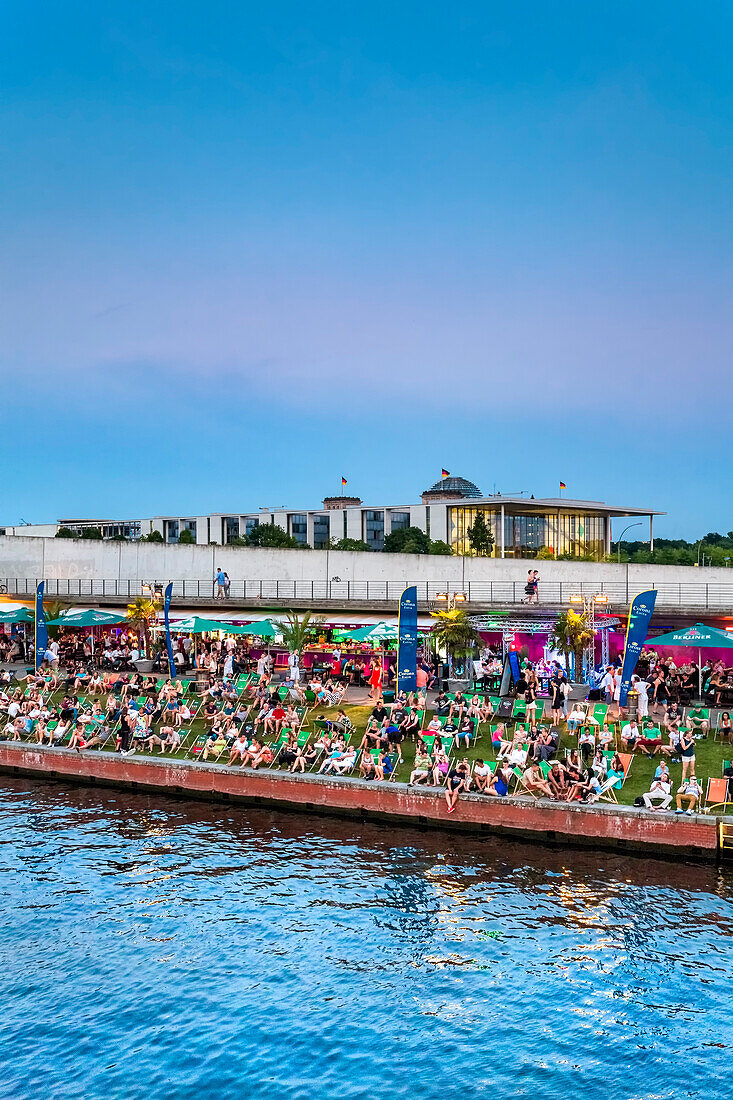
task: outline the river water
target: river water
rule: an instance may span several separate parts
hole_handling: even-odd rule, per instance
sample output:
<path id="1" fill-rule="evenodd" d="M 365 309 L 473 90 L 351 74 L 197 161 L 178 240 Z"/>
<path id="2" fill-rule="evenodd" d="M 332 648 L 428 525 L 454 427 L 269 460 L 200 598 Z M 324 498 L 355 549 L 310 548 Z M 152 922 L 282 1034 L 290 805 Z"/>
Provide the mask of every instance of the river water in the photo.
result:
<path id="1" fill-rule="evenodd" d="M 728 1096 L 733 1035 L 729 1014 L 733 960 L 733 874 L 709 868 L 414 831 L 2 778 L 0 782 L 0 891 L 4 916 L 0 937 L 0 1098 L 269 1098 L 435 1097 L 714 1098 Z"/>

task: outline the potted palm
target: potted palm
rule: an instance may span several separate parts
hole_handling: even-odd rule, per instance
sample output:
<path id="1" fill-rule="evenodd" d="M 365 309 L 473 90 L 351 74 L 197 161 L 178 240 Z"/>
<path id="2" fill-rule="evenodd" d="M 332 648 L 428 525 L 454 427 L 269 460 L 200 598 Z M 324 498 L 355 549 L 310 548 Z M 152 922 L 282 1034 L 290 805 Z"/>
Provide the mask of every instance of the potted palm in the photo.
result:
<path id="1" fill-rule="evenodd" d="M 137 632 L 139 643 L 140 658 L 134 663 L 137 670 L 142 673 L 150 673 L 153 667 L 151 635 L 152 626 L 156 624 L 161 605 L 158 601 L 144 597 L 137 597 L 127 608 L 127 617 L 132 628 Z"/>
<path id="2" fill-rule="evenodd" d="M 281 636 L 289 654 L 297 656 L 297 663 L 300 667 L 302 651 L 309 642 L 317 636 L 323 625 L 323 620 L 312 616 L 310 612 L 305 612 L 301 617 L 291 612 L 287 612 L 285 619 L 273 624 Z"/>
<path id="3" fill-rule="evenodd" d="M 572 608 L 560 613 L 557 621 L 547 641 L 550 647 L 558 650 L 565 657 L 566 668 L 570 671 L 570 659 L 572 655 L 574 665 L 573 682 L 578 683 L 583 683 L 583 652 L 593 642 L 594 635 L 586 614 L 575 612 Z"/>

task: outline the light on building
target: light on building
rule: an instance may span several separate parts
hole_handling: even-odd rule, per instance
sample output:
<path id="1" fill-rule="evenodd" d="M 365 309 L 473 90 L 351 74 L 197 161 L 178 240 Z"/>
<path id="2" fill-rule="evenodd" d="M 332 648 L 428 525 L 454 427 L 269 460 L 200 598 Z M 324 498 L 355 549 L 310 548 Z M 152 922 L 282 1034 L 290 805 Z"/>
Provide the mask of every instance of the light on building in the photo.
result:
<path id="1" fill-rule="evenodd" d="M 454 600 L 457 602 L 465 602 L 467 598 L 466 593 L 454 593 Z"/>
<path id="2" fill-rule="evenodd" d="M 599 604 L 608 604 L 608 596 L 605 594 L 596 594 L 594 597 L 595 602 Z"/>
<path id="3" fill-rule="evenodd" d="M 449 598 L 448 593 L 437 593 L 435 597 L 437 601 L 442 602 L 447 602 Z"/>
<path id="4" fill-rule="evenodd" d="M 583 595 L 570 595 L 569 600 L 569 604 L 583 604 Z"/>

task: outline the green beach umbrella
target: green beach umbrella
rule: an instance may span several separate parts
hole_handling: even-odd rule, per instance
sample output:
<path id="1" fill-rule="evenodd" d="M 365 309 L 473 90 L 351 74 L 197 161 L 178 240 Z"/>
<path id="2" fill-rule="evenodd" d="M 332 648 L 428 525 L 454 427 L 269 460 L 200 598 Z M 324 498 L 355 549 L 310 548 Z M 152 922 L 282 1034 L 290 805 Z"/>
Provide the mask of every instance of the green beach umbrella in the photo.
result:
<path id="1" fill-rule="evenodd" d="M 702 689 L 701 650 L 708 648 L 733 648 L 733 638 L 729 632 L 702 623 L 698 623 L 693 626 L 679 629 L 654 637 L 647 637 L 645 644 L 653 646 L 670 646 L 698 649 L 699 694 L 702 698 Z"/>
<path id="2" fill-rule="evenodd" d="M 277 625 L 270 620 L 266 620 L 259 622 L 255 622 L 241 626 L 231 626 L 225 627 L 232 633 L 242 634 L 264 638 L 273 638 L 281 633 Z"/>
<path id="3" fill-rule="evenodd" d="M 99 610 L 72 610 L 63 613 L 55 619 L 48 621 L 47 625 L 71 628 L 81 628 L 97 626 L 108 626 L 119 625 L 127 621 L 127 617 L 121 614 Z"/>
<path id="4" fill-rule="evenodd" d="M 230 624 L 194 615 L 171 623 L 170 628 L 171 632 L 181 632 L 197 634 L 212 631 L 227 631 L 231 632 L 231 628 Z"/>
<path id="5" fill-rule="evenodd" d="M 338 639 L 346 638 L 356 641 L 378 642 L 383 641 L 390 641 L 398 639 L 398 630 L 395 625 L 381 622 L 376 624 L 354 629 L 348 628 L 338 632 Z"/>
<path id="6" fill-rule="evenodd" d="M 11 611 L 0 612 L 0 625 L 5 624 L 34 623 L 36 617 L 25 606 Z"/>

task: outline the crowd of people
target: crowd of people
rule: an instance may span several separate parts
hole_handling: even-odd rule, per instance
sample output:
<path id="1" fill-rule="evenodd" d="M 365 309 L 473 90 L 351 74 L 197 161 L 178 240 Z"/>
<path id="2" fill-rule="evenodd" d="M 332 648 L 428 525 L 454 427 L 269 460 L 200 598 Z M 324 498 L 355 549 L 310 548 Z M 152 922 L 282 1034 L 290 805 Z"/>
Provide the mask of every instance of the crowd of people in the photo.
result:
<path id="1" fill-rule="evenodd" d="M 46 746 L 66 745 L 79 751 L 102 745 L 118 752 L 186 753 L 198 759 L 251 768 L 278 766 L 294 772 L 317 771 L 325 775 L 357 776 L 366 781 L 391 779 L 404 762 L 403 745 L 413 743 L 408 783 L 442 788 L 448 812 L 453 813 L 462 793 L 473 792 L 490 797 L 527 794 L 563 802 L 593 802 L 622 788 L 633 754 L 659 758 L 652 784 L 640 801 L 648 808 L 691 813 L 701 802 L 696 771 L 696 742 L 710 731 L 708 712 L 683 707 L 682 698 L 698 672 L 645 651 L 632 685 L 638 702 L 638 717 L 626 717 L 619 705 L 620 669 L 607 665 L 587 701 L 570 702 L 570 683 L 559 662 L 521 660 L 513 704 L 522 706 L 508 717 L 480 685 L 496 681 L 501 658 L 489 649 L 474 663 L 477 689 L 449 696 L 437 682 L 437 665 L 420 661 L 417 691 L 384 699 L 390 684 L 382 657 L 347 654 L 334 647 L 319 670 L 300 668 L 297 654 L 289 655 L 284 684 L 276 685 L 274 654 L 235 637 L 200 644 L 196 652 L 187 634 L 178 639 L 177 649 L 197 672 L 197 689 L 187 691 L 182 680 L 164 680 L 121 668 L 110 658 L 110 643 L 93 654 L 91 641 L 77 634 L 50 641 L 43 666 L 20 686 L 4 671 L 0 683 L 0 713 L 6 716 L 5 736 Z M 368 688 L 370 711 L 358 734 L 342 702 L 349 687 Z M 488 728 L 493 757 L 462 758 L 460 754 L 476 746 L 480 730 Z M 716 735 L 733 746 L 733 722 L 725 710 L 717 723 Z M 668 764 L 681 763 L 681 786 L 673 791 Z M 709 664 L 710 682 L 722 675 L 719 664 Z M 0 651 L 9 656 L 13 641 L 0 640 Z M 314 720 L 314 728 L 303 734 L 306 713 Z M 596 718 L 595 698 L 607 704 Z M 315 718 L 321 708 L 335 713 Z"/>

